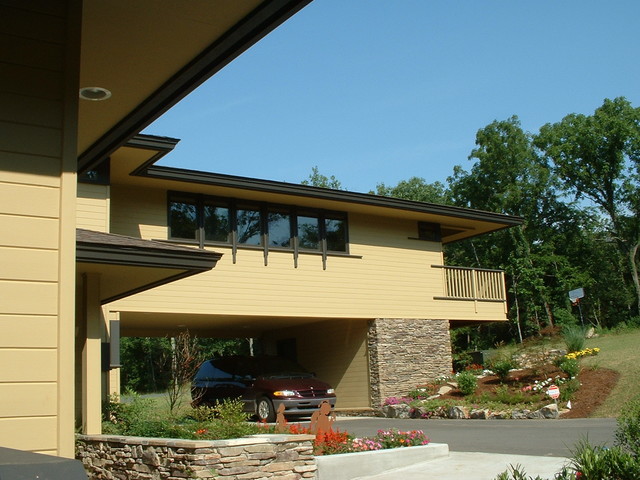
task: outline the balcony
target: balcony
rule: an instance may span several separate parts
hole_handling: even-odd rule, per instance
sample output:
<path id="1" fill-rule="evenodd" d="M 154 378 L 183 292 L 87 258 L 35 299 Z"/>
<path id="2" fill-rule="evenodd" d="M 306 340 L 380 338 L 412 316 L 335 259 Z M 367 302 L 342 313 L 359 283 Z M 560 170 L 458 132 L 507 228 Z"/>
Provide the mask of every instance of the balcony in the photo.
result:
<path id="1" fill-rule="evenodd" d="M 443 295 L 434 297 L 434 299 L 439 300 L 472 301 L 476 303 L 481 302 L 494 302 L 503 303 L 506 311 L 506 294 L 504 272 L 500 270 L 478 269 L 462 267 L 454 267 L 438 265 L 432 265 L 433 268 L 438 268 L 442 270 L 443 280 Z"/>

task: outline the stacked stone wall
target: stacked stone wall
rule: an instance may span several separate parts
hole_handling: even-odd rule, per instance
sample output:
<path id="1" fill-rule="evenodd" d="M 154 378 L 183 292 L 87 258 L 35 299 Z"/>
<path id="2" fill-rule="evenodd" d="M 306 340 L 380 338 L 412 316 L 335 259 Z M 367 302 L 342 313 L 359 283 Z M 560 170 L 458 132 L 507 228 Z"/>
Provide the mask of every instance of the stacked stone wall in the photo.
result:
<path id="1" fill-rule="evenodd" d="M 442 375 L 451 374 L 452 362 L 449 329 L 449 322 L 445 320 L 413 319 L 376 319 L 369 323 L 368 343 L 371 395 L 371 405 L 379 408 L 387 397 L 404 396 L 417 386 Z"/>
<path id="2" fill-rule="evenodd" d="M 182 480 L 186 478 L 238 480 L 247 479 L 298 480 L 316 478 L 317 465 L 313 455 L 313 435 L 262 435 L 232 440 L 202 441 L 99 435 L 79 435 L 76 444 L 76 458 L 82 461 L 89 479 L 109 479 Z"/>

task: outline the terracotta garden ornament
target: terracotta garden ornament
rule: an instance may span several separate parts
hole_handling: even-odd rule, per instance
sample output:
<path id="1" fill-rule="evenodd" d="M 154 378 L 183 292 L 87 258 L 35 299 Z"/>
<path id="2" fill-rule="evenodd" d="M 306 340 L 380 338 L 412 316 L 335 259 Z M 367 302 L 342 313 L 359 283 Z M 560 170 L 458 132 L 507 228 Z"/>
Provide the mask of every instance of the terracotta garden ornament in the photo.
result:
<path id="1" fill-rule="evenodd" d="M 316 434 L 319 432 L 331 432 L 332 428 L 331 426 L 335 419 L 335 414 L 331 412 L 331 406 L 328 401 L 323 401 L 320 405 L 318 410 L 314 412 L 311 418 L 310 425 L 310 429 L 311 433 Z"/>
<path id="2" fill-rule="evenodd" d="M 285 404 L 280 404 L 277 411 L 276 422 L 276 427 L 275 429 L 276 433 L 282 433 L 286 432 L 287 428 L 286 426 L 287 422 L 284 415 L 285 408 Z"/>

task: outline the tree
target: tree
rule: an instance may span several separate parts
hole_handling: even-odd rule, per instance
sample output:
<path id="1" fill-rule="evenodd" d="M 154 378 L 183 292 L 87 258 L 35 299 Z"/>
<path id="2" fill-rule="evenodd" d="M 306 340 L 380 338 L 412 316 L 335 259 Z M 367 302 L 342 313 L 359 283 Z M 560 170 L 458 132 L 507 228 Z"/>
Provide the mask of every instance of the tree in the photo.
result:
<path id="1" fill-rule="evenodd" d="M 375 192 L 370 192 L 381 196 L 385 196 L 430 203 L 446 204 L 450 203 L 448 191 L 445 185 L 437 181 L 433 183 L 427 183 L 425 179 L 420 177 L 411 177 L 410 179 L 401 181 L 394 187 L 387 186 L 383 183 L 378 184 Z"/>
<path id="2" fill-rule="evenodd" d="M 121 340 L 122 386 L 125 391 L 130 390 L 138 393 L 157 392 L 165 390 L 169 382 L 169 362 L 168 357 L 172 348 L 167 338 L 157 337 L 123 337 Z"/>
<path id="3" fill-rule="evenodd" d="M 167 392 L 167 401 L 170 413 L 174 414 L 181 405 L 186 392 L 199 367 L 203 360 L 201 352 L 196 338 L 190 335 L 189 331 L 184 331 L 171 338 L 171 348 L 169 362 L 170 379 Z"/>
<path id="4" fill-rule="evenodd" d="M 535 143 L 555 173 L 560 179 L 566 191 L 572 193 L 576 199 L 586 198 L 594 203 L 605 216 L 611 238 L 628 259 L 628 265 L 636 293 L 636 306 L 640 309 L 640 284 L 637 259 L 640 246 L 640 108 L 634 108 L 623 96 L 613 100 L 605 99 L 603 105 L 594 111 L 594 115 L 570 114 L 557 123 L 544 125 L 535 139 Z"/>
<path id="5" fill-rule="evenodd" d="M 319 170 L 317 166 L 314 166 L 311 173 L 308 178 L 302 181 L 301 184 L 306 185 L 317 187 L 339 190 L 344 190 L 340 181 L 334 176 L 328 177 L 324 175 L 319 173 Z"/>
<path id="6" fill-rule="evenodd" d="M 469 160 L 476 160 L 469 173 L 458 166 L 449 180 L 453 200 L 457 205 L 524 217 L 525 224 L 483 238 L 471 240 L 453 248 L 448 257 L 465 257 L 480 268 L 487 265 L 498 266 L 507 272 L 514 306 L 511 316 L 515 321 L 519 337 L 522 338 L 522 319 L 531 320 L 538 331 L 541 327 L 539 309 L 543 307 L 549 325 L 553 327 L 552 291 L 547 281 L 548 255 L 556 253 L 540 249 L 542 239 L 552 239 L 549 217 L 557 217 L 564 207 L 555 194 L 553 181 L 548 170 L 537 159 L 531 135 L 522 130 L 518 117 L 514 116 L 506 120 L 495 121 L 478 131 L 476 138 L 476 148 L 470 153 Z"/>

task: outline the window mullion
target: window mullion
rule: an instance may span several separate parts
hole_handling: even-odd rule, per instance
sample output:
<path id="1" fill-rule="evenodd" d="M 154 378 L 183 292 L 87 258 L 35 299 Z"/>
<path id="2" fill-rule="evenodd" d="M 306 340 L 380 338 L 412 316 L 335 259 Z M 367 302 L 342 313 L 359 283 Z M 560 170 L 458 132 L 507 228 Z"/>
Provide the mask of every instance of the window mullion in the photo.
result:
<path id="1" fill-rule="evenodd" d="M 261 220 L 260 218 L 261 228 L 261 236 L 263 245 L 264 265 L 268 267 L 268 208 L 266 204 L 262 204 L 260 211 Z"/>
<path id="2" fill-rule="evenodd" d="M 230 210 L 231 232 L 232 254 L 232 263 L 236 265 L 237 257 L 237 247 L 238 243 L 237 230 L 237 206 L 235 201 L 230 201 Z"/>
<path id="3" fill-rule="evenodd" d="M 292 208 L 291 223 L 291 233 L 293 245 L 294 264 L 294 268 L 298 268 L 299 243 L 298 238 L 298 213 L 296 207 Z"/>
<path id="4" fill-rule="evenodd" d="M 322 254 L 322 258 L 323 270 L 326 270 L 327 264 L 327 245 L 326 232 L 325 217 L 323 212 L 319 212 L 318 217 L 318 224 L 320 239 L 320 243 Z"/>
<path id="5" fill-rule="evenodd" d="M 204 214 L 205 216 L 204 207 L 204 200 L 202 195 L 197 195 L 196 200 L 196 207 L 197 229 L 196 236 L 198 243 L 200 249 L 204 249 L 204 240 L 205 236 L 204 231 Z"/>

